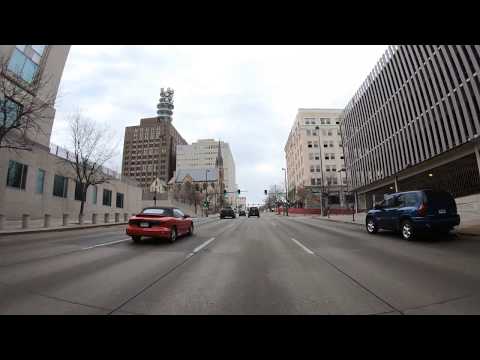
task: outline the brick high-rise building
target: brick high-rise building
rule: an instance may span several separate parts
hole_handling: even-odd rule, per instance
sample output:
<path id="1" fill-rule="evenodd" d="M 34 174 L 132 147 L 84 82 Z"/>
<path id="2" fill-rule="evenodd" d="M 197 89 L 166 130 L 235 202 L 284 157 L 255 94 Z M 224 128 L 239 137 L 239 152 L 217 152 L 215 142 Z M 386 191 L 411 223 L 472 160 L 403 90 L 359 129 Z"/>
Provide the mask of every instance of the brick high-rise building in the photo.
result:
<path id="1" fill-rule="evenodd" d="M 166 185 L 168 181 L 172 178 L 176 167 L 176 151 L 177 145 L 186 145 L 187 143 L 171 123 L 171 119 L 173 107 L 173 90 L 169 89 L 165 92 L 162 87 L 160 101 L 158 105 L 158 117 L 146 118 L 140 119 L 140 125 L 126 127 L 125 132 L 123 158 L 122 167 L 122 174 L 136 180 L 142 187 L 144 191 L 148 191 L 151 184 L 157 178 Z"/>

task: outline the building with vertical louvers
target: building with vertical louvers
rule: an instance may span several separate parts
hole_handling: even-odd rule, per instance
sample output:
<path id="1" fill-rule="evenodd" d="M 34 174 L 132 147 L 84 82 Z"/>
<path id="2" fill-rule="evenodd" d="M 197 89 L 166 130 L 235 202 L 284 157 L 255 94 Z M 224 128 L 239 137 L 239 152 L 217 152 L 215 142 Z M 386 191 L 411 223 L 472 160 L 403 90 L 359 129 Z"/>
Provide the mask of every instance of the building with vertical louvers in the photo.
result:
<path id="1" fill-rule="evenodd" d="M 370 208 L 375 201 L 381 200 L 385 194 L 396 191 L 404 191 L 422 188 L 437 188 L 449 191 L 457 198 L 480 193 L 480 157 L 479 153 L 480 119 L 480 45 L 404 45 L 390 46 L 344 110 L 341 123 L 348 186 L 358 194 L 360 208 Z"/>

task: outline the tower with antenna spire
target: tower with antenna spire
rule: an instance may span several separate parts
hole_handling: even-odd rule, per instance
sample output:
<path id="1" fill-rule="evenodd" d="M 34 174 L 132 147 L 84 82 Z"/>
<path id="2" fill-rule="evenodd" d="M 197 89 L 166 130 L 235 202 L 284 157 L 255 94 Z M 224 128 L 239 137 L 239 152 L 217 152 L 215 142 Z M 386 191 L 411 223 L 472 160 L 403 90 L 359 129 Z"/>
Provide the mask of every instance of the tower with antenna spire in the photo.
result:
<path id="1" fill-rule="evenodd" d="M 157 114 L 160 121 L 165 121 L 170 123 L 172 121 L 173 109 L 174 108 L 173 101 L 174 90 L 168 87 L 165 92 L 163 87 L 162 89 L 161 87 L 160 98 L 159 102 L 157 106 Z"/>

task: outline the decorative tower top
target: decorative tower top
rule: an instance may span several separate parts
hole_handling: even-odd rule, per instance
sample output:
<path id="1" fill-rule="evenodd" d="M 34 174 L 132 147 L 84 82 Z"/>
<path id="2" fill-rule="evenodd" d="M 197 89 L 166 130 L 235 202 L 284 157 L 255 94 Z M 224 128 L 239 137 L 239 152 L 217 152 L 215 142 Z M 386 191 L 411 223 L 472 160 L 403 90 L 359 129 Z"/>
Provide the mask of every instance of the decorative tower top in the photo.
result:
<path id="1" fill-rule="evenodd" d="M 216 161 L 216 167 L 219 168 L 223 168 L 223 159 L 221 151 L 221 143 L 219 139 L 218 145 L 218 149 Z"/>
<path id="2" fill-rule="evenodd" d="M 163 87 L 162 89 L 161 87 L 160 98 L 159 102 L 157 106 L 158 109 L 157 114 L 159 119 L 163 121 L 166 121 L 171 122 L 172 120 L 173 109 L 174 107 L 173 102 L 173 98 L 174 90 L 168 87 L 166 91 L 165 92 Z"/>

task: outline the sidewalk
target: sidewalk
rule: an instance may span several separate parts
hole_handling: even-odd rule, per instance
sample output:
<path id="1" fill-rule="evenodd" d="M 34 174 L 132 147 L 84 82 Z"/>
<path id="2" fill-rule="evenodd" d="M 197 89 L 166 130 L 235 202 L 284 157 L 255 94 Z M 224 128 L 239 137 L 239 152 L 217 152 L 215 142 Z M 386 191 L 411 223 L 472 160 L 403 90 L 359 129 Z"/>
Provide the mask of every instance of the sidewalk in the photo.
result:
<path id="1" fill-rule="evenodd" d="M 65 226 L 62 225 L 62 218 L 52 218 L 51 220 L 50 227 L 44 228 L 44 219 L 33 219 L 29 220 L 28 228 L 22 229 L 22 220 L 8 220 L 4 221 L 4 225 L 2 230 L 0 230 L 0 235 L 10 235 L 23 234 L 38 233 L 84 229 L 100 227 L 105 227 L 122 225 L 126 225 L 128 222 L 121 221 L 117 222 L 112 221 L 107 223 L 98 220 L 97 224 L 93 224 L 91 220 L 85 220 L 81 226 L 77 221 L 71 221 Z M 198 225 L 212 222 L 219 219 L 218 214 L 212 214 L 207 217 L 192 217 L 193 222 Z"/>
<path id="2" fill-rule="evenodd" d="M 454 233 L 463 235 L 480 236 L 480 213 L 473 211 L 463 211 L 460 215 L 460 225 L 454 228 Z M 330 215 L 330 217 L 314 215 L 306 215 L 308 217 L 315 219 L 330 221 L 340 222 L 345 223 L 350 223 L 362 226 L 365 226 L 366 213 L 356 213 L 354 222 L 351 215 Z M 290 216 L 299 216 L 301 217 L 305 215 L 289 215 Z"/>

